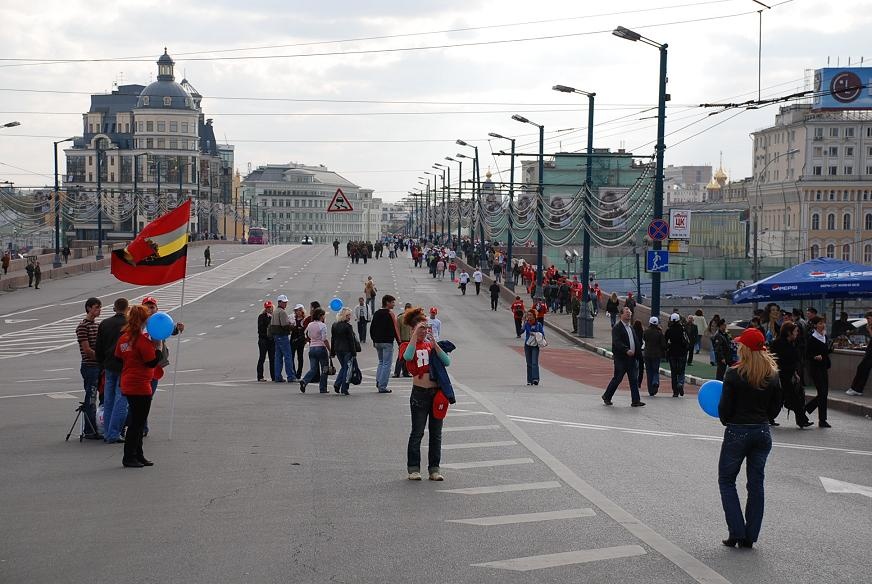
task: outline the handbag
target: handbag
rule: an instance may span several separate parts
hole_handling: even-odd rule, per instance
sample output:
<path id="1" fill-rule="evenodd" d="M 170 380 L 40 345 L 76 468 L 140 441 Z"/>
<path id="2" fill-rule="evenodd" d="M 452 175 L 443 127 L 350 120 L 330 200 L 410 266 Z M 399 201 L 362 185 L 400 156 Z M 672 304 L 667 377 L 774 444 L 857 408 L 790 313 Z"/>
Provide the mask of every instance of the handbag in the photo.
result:
<path id="1" fill-rule="evenodd" d="M 362 382 L 362 373 L 358 365 L 357 359 L 353 357 L 351 364 L 351 373 L 349 379 L 349 384 L 357 386 Z"/>
<path id="2" fill-rule="evenodd" d="M 541 348 L 549 346 L 545 338 L 543 333 L 539 332 L 534 332 L 533 337 L 535 340 L 535 345 Z"/>
<path id="3" fill-rule="evenodd" d="M 336 369 L 332 358 L 330 358 L 329 363 L 327 370 L 327 375 L 336 375 Z"/>

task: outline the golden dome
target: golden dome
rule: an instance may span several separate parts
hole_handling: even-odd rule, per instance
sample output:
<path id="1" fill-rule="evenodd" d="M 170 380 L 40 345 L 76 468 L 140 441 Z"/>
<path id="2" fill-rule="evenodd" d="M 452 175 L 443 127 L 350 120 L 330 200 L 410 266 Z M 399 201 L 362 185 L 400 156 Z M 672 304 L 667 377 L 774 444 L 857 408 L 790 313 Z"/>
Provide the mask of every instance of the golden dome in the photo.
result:
<path id="1" fill-rule="evenodd" d="M 721 189 L 721 185 L 714 179 L 716 178 L 712 178 L 710 182 L 707 184 L 706 189 L 709 190 L 717 190 Z"/>
<path id="2" fill-rule="evenodd" d="M 728 177 L 724 170 L 722 166 L 715 172 L 714 176 L 714 180 L 726 180 Z"/>

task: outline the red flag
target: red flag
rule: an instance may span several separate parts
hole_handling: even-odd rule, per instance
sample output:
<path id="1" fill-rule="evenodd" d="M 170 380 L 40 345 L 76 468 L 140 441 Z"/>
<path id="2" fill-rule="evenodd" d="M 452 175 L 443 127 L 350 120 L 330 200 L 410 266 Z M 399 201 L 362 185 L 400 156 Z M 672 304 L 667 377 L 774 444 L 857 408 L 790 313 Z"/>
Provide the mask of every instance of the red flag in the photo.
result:
<path id="1" fill-rule="evenodd" d="M 111 273 L 120 281 L 140 285 L 156 285 L 168 283 L 184 278 L 186 274 L 186 259 L 191 202 L 188 200 L 177 208 L 149 223 L 125 249 L 113 251 L 111 262 Z"/>

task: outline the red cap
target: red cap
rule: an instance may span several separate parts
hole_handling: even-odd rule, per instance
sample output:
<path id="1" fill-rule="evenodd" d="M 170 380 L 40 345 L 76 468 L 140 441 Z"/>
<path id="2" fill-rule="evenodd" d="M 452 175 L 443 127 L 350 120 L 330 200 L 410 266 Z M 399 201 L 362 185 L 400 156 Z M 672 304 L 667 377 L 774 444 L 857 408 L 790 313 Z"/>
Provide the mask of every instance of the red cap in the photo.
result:
<path id="1" fill-rule="evenodd" d="M 142 305 L 149 304 L 154 304 L 156 307 L 158 304 L 157 299 L 151 296 L 147 296 L 145 297 L 144 297 L 141 303 Z"/>
<path id="2" fill-rule="evenodd" d="M 444 419 L 447 414 L 449 405 L 448 399 L 442 391 L 437 391 L 433 399 L 432 406 L 432 411 L 433 417 L 440 420 Z"/>
<path id="3" fill-rule="evenodd" d="M 743 344 L 752 351 L 761 351 L 766 350 L 765 343 L 765 337 L 757 328 L 747 328 L 735 340 L 735 342 Z"/>
<path id="4" fill-rule="evenodd" d="M 273 307 L 273 303 L 270 301 L 266 301 L 263 306 L 265 307 L 263 308 L 269 308 Z"/>
<path id="5" fill-rule="evenodd" d="M 430 307 L 429 312 L 434 315 L 438 313 L 438 309 L 435 307 Z"/>

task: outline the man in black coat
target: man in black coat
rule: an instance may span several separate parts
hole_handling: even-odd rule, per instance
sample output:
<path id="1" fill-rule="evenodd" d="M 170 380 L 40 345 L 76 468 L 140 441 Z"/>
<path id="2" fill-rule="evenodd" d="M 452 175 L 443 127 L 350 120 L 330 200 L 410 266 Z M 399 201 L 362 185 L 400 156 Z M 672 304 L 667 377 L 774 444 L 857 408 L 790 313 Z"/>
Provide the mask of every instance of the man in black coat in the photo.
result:
<path id="1" fill-rule="evenodd" d="M 670 324 L 665 334 L 667 345 L 667 357 L 669 362 L 673 397 L 678 397 L 684 395 L 683 387 L 685 379 L 685 372 L 687 361 L 687 357 L 690 344 L 684 326 L 680 321 L 681 317 L 677 312 L 670 315 Z"/>
<path id="2" fill-rule="evenodd" d="M 631 393 L 631 406 L 640 407 L 646 404 L 640 400 L 638 381 L 638 371 L 637 352 L 642 351 L 642 340 L 631 324 L 632 312 L 627 307 L 621 311 L 620 320 L 612 330 L 612 348 L 614 363 L 614 375 L 602 397 L 604 404 L 608 406 L 612 405 L 611 399 L 624 376 L 627 375 Z"/>
<path id="3" fill-rule="evenodd" d="M 123 363 L 115 355 L 116 344 L 122 333 L 122 329 L 126 324 L 129 301 L 125 298 L 117 298 L 113 304 L 114 316 L 103 320 L 98 326 L 95 350 L 97 359 L 104 372 L 104 442 L 109 443 L 124 442 L 120 434 L 126 422 L 128 409 L 127 398 L 121 393 L 120 380 Z"/>
<path id="4" fill-rule="evenodd" d="M 274 361 L 275 345 L 275 340 L 269 333 L 269 328 L 271 323 L 273 310 L 273 303 L 267 300 L 264 304 L 264 309 L 260 314 L 257 321 L 258 337 L 258 346 L 259 354 L 256 368 L 257 380 L 260 382 L 266 382 L 263 375 L 264 363 L 268 358 L 270 380 L 275 381 Z"/>

